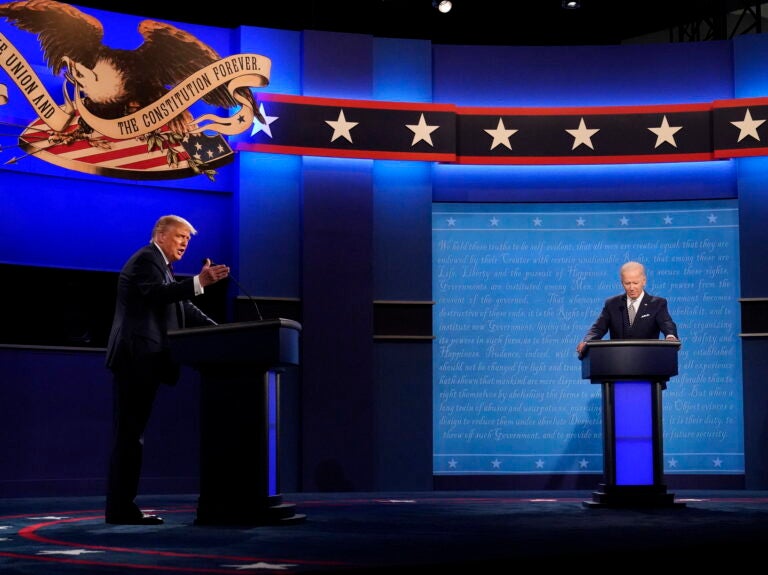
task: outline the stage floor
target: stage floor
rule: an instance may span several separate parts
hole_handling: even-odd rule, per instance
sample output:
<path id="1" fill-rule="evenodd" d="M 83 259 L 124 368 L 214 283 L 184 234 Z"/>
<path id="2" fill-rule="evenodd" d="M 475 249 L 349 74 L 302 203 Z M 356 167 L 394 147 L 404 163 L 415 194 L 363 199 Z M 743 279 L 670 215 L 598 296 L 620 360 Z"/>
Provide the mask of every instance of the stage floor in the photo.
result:
<path id="1" fill-rule="evenodd" d="M 283 494 L 283 502 L 295 505 L 296 514 L 307 516 L 303 521 L 273 526 L 219 526 L 195 525 L 197 495 L 145 496 L 138 500 L 144 510 L 163 516 L 164 526 L 108 526 L 103 519 L 103 497 L 0 499 L 0 574 L 5 575 L 58 575 L 270 573 L 392 573 L 406 568 L 443 573 L 508 573 L 520 567 L 612 570 L 611 560 L 624 572 L 628 567 L 727 567 L 734 570 L 742 558 L 763 556 L 768 546 L 768 492 L 724 491 L 675 491 L 676 507 L 641 509 L 589 508 L 592 492 L 524 492 L 448 492 Z"/>

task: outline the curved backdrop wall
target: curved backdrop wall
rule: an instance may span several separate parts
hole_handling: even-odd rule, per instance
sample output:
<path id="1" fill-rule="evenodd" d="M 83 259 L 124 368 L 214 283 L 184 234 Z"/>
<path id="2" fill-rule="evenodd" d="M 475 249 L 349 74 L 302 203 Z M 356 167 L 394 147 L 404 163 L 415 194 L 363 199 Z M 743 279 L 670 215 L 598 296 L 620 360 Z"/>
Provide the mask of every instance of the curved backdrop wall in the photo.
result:
<path id="1" fill-rule="evenodd" d="M 0 137 L 0 264 L 116 273 L 133 250 L 148 240 L 152 222 L 163 213 L 180 213 L 200 228 L 180 271 L 194 274 L 203 256 L 231 263 L 235 277 L 255 298 L 295 303 L 302 326 L 302 363 L 285 397 L 283 489 L 318 490 L 431 489 L 434 485 L 433 457 L 442 454 L 439 414 L 440 377 L 449 366 L 439 313 L 449 304 L 438 288 L 441 258 L 455 257 L 434 247 L 433 215 L 446 210 L 515 213 L 541 210 L 548 213 L 611 210 L 615 202 L 635 216 L 680 201 L 683 212 L 723 205 L 730 210 L 726 255 L 731 282 L 727 289 L 729 315 L 738 315 L 738 296 L 762 297 L 762 223 L 765 162 L 762 158 L 643 164 L 486 166 L 241 151 L 211 179 L 200 177 L 161 182 L 115 179 L 74 172 L 19 153 L 15 148 L 16 133 L 34 118 L 33 109 L 9 85 L 9 102 L 0 108 L 4 135 Z M 273 60 L 270 85 L 254 92 L 309 97 L 463 106 L 535 108 L 707 104 L 727 99 L 765 97 L 767 37 L 760 35 L 721 42 L 603 47 L 518 47 L 440 46 L 421 40 L 374 38 L 366 35 L 284 31 L 250 27 L 227 30 L 176 23 L 224 54 L 259 53 Z M 723 409 L 733 412 L 726 441 L 711 448 L 734 456 L 736 463 L 722 470 L 685 466 L 686 474 L 734 475 L 737 484 L 768 485 L 768 475 L 759 446 L 761 409 L 768 403 L 759 383 L 764 342 L 752 339 L 744 345 L 742 367 L 733 372 Z M 401 338 L 376 338 L 374 319 L 382 301 L 434 307 L 434 340 L 408 336 L 414 319 L 407 317 Z M 56 368 L 49 376 L 64 381 L 82 404 L 98 401 L 97 412 L 108 412 L 107 398 L 96 397 L 80 382 L 107 379 L 97 361 L 82 361 L 76 378 Z M 0 33 L 23 52 L 55 95 L 62 82 L 49 73 L 34 36 L 2 22 Z M 89 10 L 103 22 L 109 43 L 138 46 L 137 16 Z M 4 383 L 4 410 L 29 393 L 23 375 L 30 355 L 4 350 L 4 360 L 13 362 L 15 378 Z M 89 435 L 105 433 L 103 416 L 72 429 L 35 428 L 37 455 L 47 433 L 63 433 L 67 441 L 82 443 Z M 611 290 L 601 282 L 576 312 L 583 321 L 561 340 L 569 353 L 600 297 Z M 189 478 L 188 461 L 180 470 L 160 456 L 148 472 L 166 487 L 180 474 Z M 31 481 L 46 473 L 36 465 L 20 465 L 2 471 L 5 484 Z M 679 269 L 658 259 L 664 255 L 649 247 L 637 252 L 655 273 Z M 256 125 L 232 141 L 268 143 L 269 135 Z M 687 287 L 668 284 L 662 294 L 686 307 Z M 726 332 L 736 365 L 741 357 L 736 321 Z M 524 453 L 527 445 L 511 437 L 502 446 L 506 454 Z M 529 314 L 545 313 L 552 302 L 533 300 L 524 307 Z M 101 454 L 82 450 L 83 467 L 97 468 Z M 674 398 L 688 402 L 696 387 L 680 383 Z M 694 328 L 698 315 L 681 311 L 683 334 Z M 646 244 L 668 240 L 649 230 L 633 240 Z M 59 480 L 77 481 L 78 469 L 56 468 Z M 37 409 L 52 415 L 56 406 L 41 392 Z M 566 364 L 557 345 L 540 361 Z M 31 431 L 15 428 L 9 440 L 22 446 Z M 196 411 L 193 394 L 173 409 Z M 543 264 L 542 273 L 563 273 L 562 264 Z M 689 448 L 684 440 L 669 440 L 675 454 Z M 700 232 L 680 230 L 675 240 L 682 242 Z M 616 268 L 613 261 L 599 270 L 610 278 Z M 697 251 L 682 254 L 707 267 Z M 228 298 L 236 300 L 240 290 L 229 285 Z M 58 288 L 52 284 L 49 297 L 57 304 Z M 279 118 L 268 126 L 275 134 L 281 128 Z"/>

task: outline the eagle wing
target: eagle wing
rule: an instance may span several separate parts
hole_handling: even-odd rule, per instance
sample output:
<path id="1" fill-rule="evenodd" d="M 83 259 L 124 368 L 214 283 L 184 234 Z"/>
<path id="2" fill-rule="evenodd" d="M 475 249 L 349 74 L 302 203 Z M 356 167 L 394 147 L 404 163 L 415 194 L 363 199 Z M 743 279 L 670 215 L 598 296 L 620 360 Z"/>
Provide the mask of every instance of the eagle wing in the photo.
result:
<path id="1" fill-rule="evenodd" d="M 26 0 L 0 4 L 0 15 L 20 29 L 37 35 L 46 63 L 57 76 L 66 65 L 65 57 L 92 69 L 98 59 L 107 49 L 103 44 L 104 30 L 99 20 L 69 5 L 53 0 Z M 216 51 L 192 35 L 170 24 L 144 19 L 137 28 L 144 42 L 135 50 L 112 51 L 113 56 L 120 52 L 137 66 L 141 74 L 133 78 L 133 89 L 155 98 L 159 96 L 158 90 L 172 88 L 189 76 L 221 58 Z M 231 108 L 241 105 L 224 86 L 220 86 L 201 98 L 208 104 L 223 108 Z M 258 110 L 254 95 L 248 87 L 237 88 L 237 93 L 248 101 L 258 119 L 264 121 Z"/>
<path id="2" fill-rule="evenodd" d="M 46 63 L 56 76 L 64 65 L 63 57 L 67 57 L 90 66 L 101 48 L 104 34 L 103 28 L 99 20 L 80 11 L 72 6 L 52 0 L 28 0 L 0 4 L 0 15 L 18 28 L 37 35 Z"/>
<path id="3" fill-rule="evenodd" d="M 169 24 L 145 19 L 139 26 L 139 32 L 144 38 L 144 42 L 138 49 L 137 57 L 142 62 L 145 76 L 152 84 L 156 83 L 168 87 L 174 87 L 184 79 L 210 64 L 221 59 L 220 55 L 209 46 L 190 34 Z M 240 106 L 225 86 L 220 86 L 207 93 L 202 99 L 210 105 L 225 108 Z M 250 89 L 241 87 L 237 92 L 247 98 L 258 115 L 255 99 Z"/>

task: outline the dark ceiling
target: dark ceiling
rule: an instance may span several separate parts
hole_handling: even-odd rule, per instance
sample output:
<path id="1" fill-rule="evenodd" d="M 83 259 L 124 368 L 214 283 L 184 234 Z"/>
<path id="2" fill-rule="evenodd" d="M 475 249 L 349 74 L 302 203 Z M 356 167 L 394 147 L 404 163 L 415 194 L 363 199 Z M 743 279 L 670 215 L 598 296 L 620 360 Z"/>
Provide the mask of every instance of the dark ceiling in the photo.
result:
<path id="1" fill-rule="evenodd" d="M 609 45 L 633 42 L 639 37 L 655 36 L 649 41 L 697 41 L 726 39 L 738 33 L 760 32 L 761 2 L 734 0 L 641 0 L 631 3 L 620 0 L 581 0 L 582 8 L 568 11 L 562 7 L 562 0 L 454 0 L 452 12 L 440 14 L 428 0 L 274 0 L 255 3 L 245 2 L 221 3 L 222 9 L 215 9 L 216 3 L 203 4 L 202 8 L 168 2 L 135 0 L 120 5 L 119 12 L 183 23 L 202 24 L 231 28 L 242 25 L 293 30 L 317 30 L 360 33 L 384 37 L 427 39 L 436 44 L 545 45 Z M 84 0 L 71 3 L 80 7 L 100 7 L 107 10 L 117 10 L 113 3 L 103 0 Z"/>

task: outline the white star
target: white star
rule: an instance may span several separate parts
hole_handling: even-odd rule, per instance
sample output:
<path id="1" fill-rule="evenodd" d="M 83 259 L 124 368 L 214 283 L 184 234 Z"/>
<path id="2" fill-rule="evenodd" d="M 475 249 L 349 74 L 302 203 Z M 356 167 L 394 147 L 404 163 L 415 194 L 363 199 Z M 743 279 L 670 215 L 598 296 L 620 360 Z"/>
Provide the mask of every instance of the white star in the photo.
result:
<path id="1" fill-rule="evenodd" d="M 711 214 L 707 217 L 709 223 L 716 223 L 717 221 L 717 216 L 713 214 Z"/>
<path id="2" fill-rule="evenodd" d="M 455 459 L 451 458 L 453 459 L 449 460 L 449 467 L 452 468 L 456 468 L 458 463 Z"/>
<path id="3" fill-rule="evenodd" d="M 8 541 L 12 540 L 10 538 L 2 537 L 0 537 L 0 542 Z"/>
<path id="4" fill-rule="evenodd" d="M 626 216 L 622 216 L 624 217 L 620 218 L 620 223 L 623 227 L 624 226 L 628 225 L 629 221 L 629 220 Z"/>
<path id="5" fill-rule="evenodd" d="M 583 217 L 579 217 L 576 221 L 577 222 L 577 226 L 584 226 L 586 222 L 586 221 Z"/>
<path id="6" fill-rule="evenodd" d="M 494 217 L 490 219 L 490 225 L 493 227 L 497 227 L 499 223 L 499 219 L 495 217 Z"/>
<path id="7" fill-rule="evenodd" d="M 518 131 L 517 129 L 506 129 L 502 118 L 499 118 L 498 124 L 495 129 L 484 129 L 485 132 L 493 137 L 493 140 L 490 147 L 491 151 L 500 144 L 511 150 L 512 149 L 509 141 L 510 137 Z"/>
<path id="8" fill-rule="evenodd" d="M 673 220 L 673 218 L 672 217 L 667 215 L 667 216 L 664 217 L 664 223 L 667 224 L 672 224 Z"/>
<path id="9" fill-rule="evenodd" d="M 446 221 L 449 227 L 452 227 L 456 225 L 456 219 L 452 218 L 448 218 Z"/>
<path id="10" fill-rule="evenodd" d="M 765 120 L 753 120 L 749 109 L 747 109 L 743 121 L 730 122 L 740 130 L 739 136 L 737 141 L 739 142 L 748 136 L 752 137 L 759 142 L 760 138 L 757 132 L 757 128 L 765 122 Z"/>
<path id="11" fill-rule="evenodd" d="M 498 458 L 497 458 L 492 461 L 491 462 L 493 468 L 498 469 L 500 468 L 501 462 Z"/>
<path id="12" fill-rule="evenodd" d="M 587 129 L 583 117 L 580 120 L 579 129 L 566 129 L 567 132 L 575 138 L 572 146 L 572 150 L 576 149 L 580 145 L 585 145 L 594 150 L 594 147 L 591 141 L 591 137 L 599 131 L 599 129 Z"/>
<path id="13" fill-rule="evenodd" d="M 580 468 L 587 468 L 589 464 L 589 463 L 586 459 L 582 458 L 583 459 L 578 462 Z"/>
<path id="14" fill-rule="evenodd" d="M 39 520 L 57 520 L 68 519 L 68 517 L 66 516 L 42 516 L 38 517 L 29 517 L 26 519 L 38 521 Z"/>
<path id="15" fill-rule="evenodd" d="M 538 459 L 535 463 L 537 469 L 543 469 L 544 465 L 544 461 L 542 459 Z"/>
<path id="16" fill-rule="evenodd" d="M 714 467 L 722 467 L 722 461 L 718 456 L 716 459 L 712 460 Z"/>
<path id="17" fill-rule="evenodd" d="M 406 125 L 407 128 L 411 130 L 414 134 L 411 146 L 413 146 L 417 143 L 422 140 L 426 142 L 431 146 L 434 146 L 431 137 L 431 133 L 439 128 L 439 126 L 430 126 L 426 124 L 424 115 L 422 112 L 418 125 Z"/>
<path id="18" fill-rule="evenodd" d="M 682 126 L 673 127 L 669 126 L 666 116 L 664 114 L 661 126 L 657 128 L 647 128 L 652 132 L 657 135 L 656 143 L 654 147 L 658 148 L 662 143 L 667 142 L 673 146 L 677 147 L 674 137 L 675 133 L 682 129 Z"/>
<path id="19" fill-rule="evenodd" d="M 4 525 L 0 525 L 0 530 L 10 529 L 12 527 L 10 526 Z"/>
<path id="20" fill-rule="evenodd" d="M 340 137 L 346 138 L 350 143 L 353 143 L 350 130 L 358 124 L 358 122 L 348 122 L 345 117 L 343 109 L 341 109 L 337 121 L 326 121 L 326 123 L 334 129 L 334 130 L 331 140 L 331 143 Z"/>
<path id="21" fill-rule="evenodd" d="M 77 556 L 86 554 L 99 553 L 104 553 L 104 551 L 91 550 L 83 549 L 69 549 L 65 550 L 45 550 L 37 552 L 37 555 L 66 555 Z"/>
<path id="22" fill-rule="evenodd" d="M 537 217 L 535 219 L 534 217 L 533 223 L 535 227 L 539 227 L 541 226 L 543 221 L 541 218 Z"/>
<path id="23" fill-rule="evenodd" d="M 221 565 L 221 567 L 228 568 L 233 568 L 236 570 L 269 569 L 270 570 L 285 570 L 292 567 L 296 567 L 298 564 L 286 564 L 274 563 L 258 562 L 256 563 L 240 565 Z"/>
<path id="24" fill-rule="evenodd" d="M 670 468 L 676 468 L 677 466 L 678 461 L 674 458 L 672 458 L 668 460 L 668 464 Z"/>
<path id="25" fill-rule="evenodd" d="M 273 117 L 267 115 L 264 109 L 263 103 L 260 103 L 259 110 L 266 123 L 261 123 L 255 116 L 252 123 L 253 127 L 251 132 L 251 136 L 256 134 L 261 131 L 262 131 L 266 134 L 271 138 L 272 138 L 271 128 L 268 126 L 280 117 Z"/>

